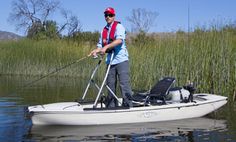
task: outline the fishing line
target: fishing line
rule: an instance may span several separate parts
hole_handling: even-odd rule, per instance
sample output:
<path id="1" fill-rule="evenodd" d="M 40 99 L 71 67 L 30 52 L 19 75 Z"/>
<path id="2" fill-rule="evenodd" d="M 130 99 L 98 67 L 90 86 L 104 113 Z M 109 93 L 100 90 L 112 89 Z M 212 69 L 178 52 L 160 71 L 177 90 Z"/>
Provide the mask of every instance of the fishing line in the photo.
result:
<path id="1" fill-rule="evenodd" d="M 22 88 L 28 87 L 29 86 L 47 77 L 64 69 L 76 63 L 78 63 L 86 59 L 87 58 L 89 57 L 87 56 L 84 57 L 74 61 L 59 68 L 57 68 L 53 71 L 47 74 L 36 80 L 30 82 L 22 86 Z"/>

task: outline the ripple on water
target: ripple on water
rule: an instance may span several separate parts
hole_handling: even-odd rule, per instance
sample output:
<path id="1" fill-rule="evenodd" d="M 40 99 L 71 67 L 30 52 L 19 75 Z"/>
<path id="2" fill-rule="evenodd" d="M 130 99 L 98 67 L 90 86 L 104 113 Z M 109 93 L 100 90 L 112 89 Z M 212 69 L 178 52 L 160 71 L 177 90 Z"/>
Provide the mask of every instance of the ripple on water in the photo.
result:
<path id="1" fill-rule="evenodd" d="M 26 135 L 27 135 L 31 126 L 32 126 L 31 121 L 31 120 L 26 117 L 27 111 L 25 106 L 20 104 L 21 103 L 17 102 L 22 100 L 17 97 L 15 98 L 7 97 L 4 97 L 0 98 L 0 141 L 25 141 L 23 140 L 25 136 Z"/>

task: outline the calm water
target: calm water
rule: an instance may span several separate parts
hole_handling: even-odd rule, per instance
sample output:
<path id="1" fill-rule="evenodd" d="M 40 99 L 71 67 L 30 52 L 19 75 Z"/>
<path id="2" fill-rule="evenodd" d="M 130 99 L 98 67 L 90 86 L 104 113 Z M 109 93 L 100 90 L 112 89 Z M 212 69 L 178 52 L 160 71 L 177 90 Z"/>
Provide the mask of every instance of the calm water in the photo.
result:
<path id="1" fill-rule="evenodd" d="M 95 126 L 90 126 L 86 127 L 82 126 L 38 126 L 32 125 L 31 121 L 27 114 L 27 106 L 31 105 L 40 104 L 63 101 L 72 101 L 80 97 L 87 83 L 87 80 L 83 80 L 72 78 L 50 78 L 42 80 L 33 85 L 22 88 L 23 85 L 37 79 L 38 78 L 12 77 L 0 76 L 0 141 L 6 142 L 34 141 L 114 141 L 141 141 L 180 142 L 236 142 L 236 104 L 228 104 L 220 110 L 205 117 L 201 118 L 183 120 L 166 122 L 119 125 Z M 87 97 L 92 97 L 93 92 L 91 91 Z"/>

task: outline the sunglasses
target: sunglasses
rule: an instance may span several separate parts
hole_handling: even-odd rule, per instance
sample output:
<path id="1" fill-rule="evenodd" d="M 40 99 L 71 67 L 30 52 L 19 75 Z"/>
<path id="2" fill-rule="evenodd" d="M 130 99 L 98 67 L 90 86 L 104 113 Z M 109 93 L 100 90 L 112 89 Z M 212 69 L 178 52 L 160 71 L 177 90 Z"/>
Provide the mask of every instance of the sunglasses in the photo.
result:
<path id="1" fill-rule="evenodd" d="M 105 17 L 113 17 L 115 15 L 113 14 L 104 14 Z"/>

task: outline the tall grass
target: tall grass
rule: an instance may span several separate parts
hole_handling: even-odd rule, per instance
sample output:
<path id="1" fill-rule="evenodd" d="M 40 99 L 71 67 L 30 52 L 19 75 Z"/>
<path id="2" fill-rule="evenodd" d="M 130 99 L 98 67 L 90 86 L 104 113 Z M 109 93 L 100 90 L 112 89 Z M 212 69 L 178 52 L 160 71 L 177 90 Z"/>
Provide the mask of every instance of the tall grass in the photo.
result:
<path id="1" fill-rule="evenodd" d="M 177 85 L 187 84 L 189 82 L 194 82 L 199 92 L 204 92 L 220 94 L 230 97 L 231 99 L 235 92 L 236 88 L 236 41 L 235 43 L 236 35 L 231 33 L 233 32 L 222 30 L 216 30 L 212 29 L 211 31 L 196 31 L 189 34 L 167 34 L 157 38 L 154 43 L 147 42 L 143 41 L 142 45 L 130 45 L 129 50 L 130 50 L 131 58 L 132 85 L 139 88 L 144 87 L 148 89 L 160 78 L 166 76 L 172 76 L 177 78 Z"/>
<path id="2" fill-rule="evenodd" d="M 63 40 L 49 41 L 36 41 L 25 39 L 24 40 L 13 42 L 1 42 L 0 45 L 1 52 L 0 53 L 0 63 L 1 67 L 0 70 L 0 74 L 17 75 L 44 75 L 55 70 L 57 68 L 59 68 L 74 61 L 86 56 L 90 49 L 85 45 L 81 45 L 74 42 L 62 41 Z M 58 75 L 69 76 L 82 75 L 76 71 L 84 68 L 75 64 L 71 67 L 62 72 L 58 72 L 57 76 Z M 77 68 L 73 68 L 74 65 Z M 86 64 L 83 65 L 86 66 Z"/>
<path id="3" fill-rule="evenodd" d="M 140 35 L 127 44 L 130 56 L 131 84 L 134 89 L 140 88 L 145 89 L 150 89 L 154 83 L 162 77 L 167 76 L 174 76 L 177 80 L 176 85 L 183 85 L 189 82 L 194 82 L 199 92 L 203 92 L 214 93 L 226 96 L 232 97 L 236 90 L 236 33 L 226 29 L 218 30 L 213 29 L 209 31 L 201 30 L 196 30 L 188 34 L 184 33 L 153 35 L 149 36 L 145 35 Z M 69 40 L 45 41 L 35 41 L 24 39 L 25 40 L 6 42 L 0 42 L 0 74 L 17 75 L 45 75 L 59 67 L 63 66 L 75 60 L 85 57 L 94 46 L 90 44 L 74 42 Z M 92 70 L 98 62 L 91 58 L 88 58 L 58 73 L 59 76 L 71 76 L 88 78 Z M 99 70 L 97 80 L 102 81 L 105 67 L 104 63 Z"/>

